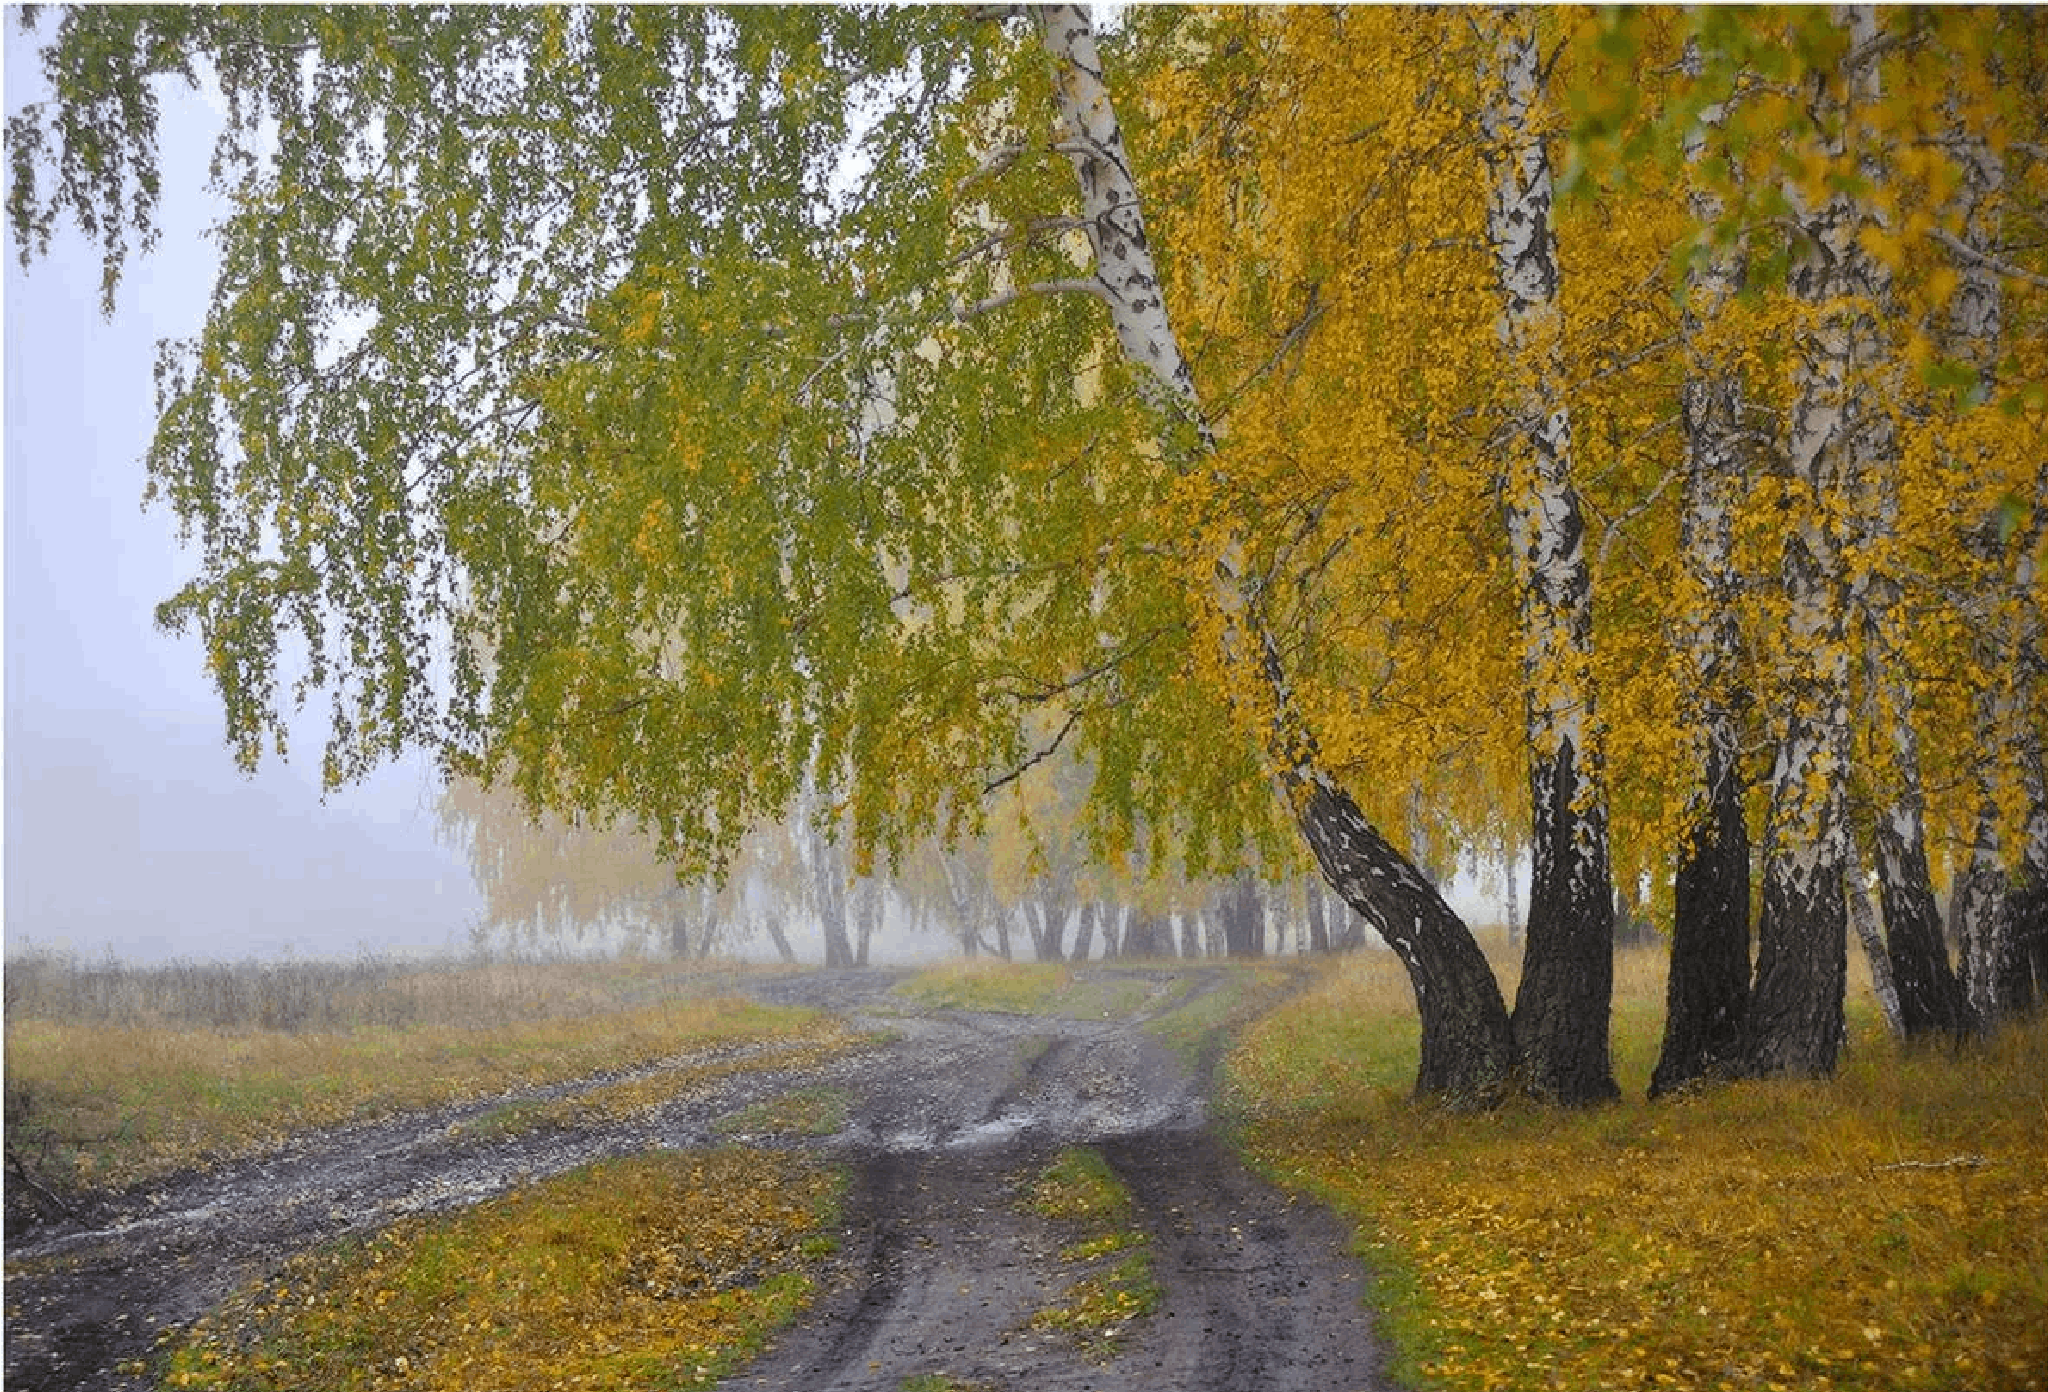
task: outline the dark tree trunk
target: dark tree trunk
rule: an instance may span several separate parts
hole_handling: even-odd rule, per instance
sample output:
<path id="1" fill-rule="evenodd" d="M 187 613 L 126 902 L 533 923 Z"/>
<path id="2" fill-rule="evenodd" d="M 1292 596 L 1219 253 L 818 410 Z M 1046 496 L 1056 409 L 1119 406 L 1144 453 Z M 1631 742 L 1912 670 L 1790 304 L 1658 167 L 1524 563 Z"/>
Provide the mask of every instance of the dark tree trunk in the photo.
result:
<path id="1" fill-rule="evenodd" d="M 1031 938 L 1034 960 L 1040 962 L 1058 962 L 1063 960 L 1063 941 L 1066 915 L 1064 909 L 1041 899 L 1025 900 L 1020 906 Z"/>
<path id="2" fill-rule="evenodd" d="M 1491 12 L 1492 49 L 1482 63 L 1479 122 L 1489 172 L 1487 230 L 1501 307 L 1498 330 L 1516 392 L 1502 466 L 1501 494 L 1519 606 L 1532 799 L 1533 865 L 1528 937 L 1511 1028 L 1528 1087 L 1541 1097 L 1570 1105 L 1616 1099 L 1609 1049 L 1614 914 L 1605 792 L 1592 678 L 1592 588 L 1573 462 L 1574 446 L 1561 343 L 1561 275 L 1553 217 L 1553 183 L 1546 129 L 1540 116 L 1545 78 L 1533 13 L 1515 9 Z"/>
<path id="3" fill-rule="evenodd" d="M 857 961 L 849 935 L 845 913 L 845 897 L 843 887 L 838 885 L 828 870 L 821 869 L 819 873 L 819 906 L 825 946 L 825 966 L 832 968 L 853 967 Z"/>
<path id="4" fill-rule="evenodd" d="M 1609 1021 L 1613 973 L 1613 897 L 1602 806 L 1581 809 L 1574 805 L 1579 791 L 1575 749 L 1567 739 L 1553 759 L 1537 762 L 1532 774 L 1535 813 L 1531 902 L 1521 982 L 1512 1018 L 1513 1035 L 1530 1088 L 1541 1097 L 1568 1104 L 1589 1104 L 1618 1098 L 1610 1062 Z"/>
<path id="5" fill-rule="evenodd" d="M 1258 881 L 1251 872 L 1241 872 L 1225 887 L 1218 899 L 1218 909 L 1222 920 L 1226 954 L 1232 958 L 1261 958 L 1265 951 L 1264 911 Z"/>
<path id="6" fill-rule="evenodd" d="M 1323 779 L 1309 779 L 1288 790 L 1300 828 L 1323 873 L 1345 901 L 1372 925 L 1401 959 L 1411 981 L 1421 1021 L 1421 1058 L 1415 1093 L 1469 1106 L 1491 1106 L 1504 1098 L 1513 1084 L 1516 1058 L 1510 1019 L 1491 968 L 1470 932 L 1423 875 L 1374 828 L 1347 793 Z"/>
<path id="7" fill-rule="evenodd" d="M 1070 960 L 1080 962 L 1087 961 L 1092 950 L 1096 926 L 1097 906 L 1093 901 L 1085 901 L 1080 904 Z"/>
<path id="8" fill-rule="evenodd" d="M 1846 978 L 1846 908 L 1839 865 L 1825 867 L 1802 883 L 1769 876 L 1765 881 L 1757 972 L 1747 1022 L 1746 1071 L 1759 1076 L 1826 1077 L 1835 1072 L 1844 1025 L 1842 1002 Z"/>
<path id="9" fill-rule="evenodd" d="M 772 914 L 764 920 L 764 925 L 778 954 L 780 961 L 786 965 L 796 964 L 797 956 L 778 918 Z"/>
<path id="10" fill-rule="evenodd" d="M 1326 954 L 1331 950 L 1331 936 L 1325 911 L 1324 889 L 1320 881 L 1308 884 L 1304 892 L 1305 913 L 1309 936 L 1310 950 L 1315 953 Z"/>
<path id="11" fill-rule="evenodd" d="M 883 892 L 880 882 L 866 877 L 855 892 L 856 944 L 853 964 L 863 968 L 868 967 L 871 940 L 880 927 L 884 909 Z"/>
<path id="12" fill-rule="evenodd" d="M 1880 815 L 1877 820 L 1876 845 L 1880 867 L 1879 896 L 1886 934 L 1887 955 L 1899 1003 L 1901 1025 L 1908 1039 L 1939 1035 L 1961 1038 L 1972 1032 L 1973 1021 L 1963 982 L 1951 965 L 1922 838 L 1903 835 L 1893 816 Z"/>
<path id="13" fill-rule="evenodd" d="M 1706 798 L 1700 819 L 1682 849 L 1676 875 L 1665 1032 L 1649 1091 L 1654 1098 L 1694 1080 L 1732 1069 L 1740 1056 L 1750 974 L 1750 866 L 1742 787 L 1732 748 L 1709 751 Z"/>
<path id="14" fill-rule="evenodd" d="M 2031 886 L 2013 897 L 2010 906 L 2011 915 L 2010 940 L 2016 953 L 2025 963 L 2024 969 L 2031 988 L 2028 994 L 2028 1006 L 2037 1007 L 2048 1001 L 2048 884 Z"/>
<path id="15" fill-rule="evenodd" d="M 1204 942 L 1205 926 L 1202 913 L 1195 910 L 1187 910 L 1179 914 L 1179 954 L 1183 959 L 1194 960 L 1205 956 Z"/>
<path id="16" fill-rule="evenodd" d="M 1170 916 L 1133 907 L 1123 934 L 1120 953 L 1122 958 L 1171 958 L 1174 954 L 1175 948 L 1172 922 Z"/>

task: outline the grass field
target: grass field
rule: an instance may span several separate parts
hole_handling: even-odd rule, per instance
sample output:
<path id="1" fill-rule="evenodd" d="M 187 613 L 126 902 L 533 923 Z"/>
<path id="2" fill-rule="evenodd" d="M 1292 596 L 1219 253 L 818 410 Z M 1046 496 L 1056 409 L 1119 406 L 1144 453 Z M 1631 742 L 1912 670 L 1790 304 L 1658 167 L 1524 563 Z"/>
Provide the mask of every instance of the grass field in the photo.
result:
<path id="1" fill-rule="evenodd" d="M 275 1280 L 244 1292 L 180 1341 L 162 1372 L 165 1387 L 257 1392 L 400 1388 L 416 1392 L 525 1392 L 545 1388 L 685 1389 L 709 1386 L 750 1354 L 810 1298 L 817 1260 L 828 1252 L 843 1180 L 836 1172 L 796 1157 L 754 1151 L 652 1152 L 593 1165 L 444 1217 L 403 1221 L 368 1241 L 341 1243 L 297 1259 Z"/>
<path id="2" fill-rule="evenodd" d="M 1986 1048 L 1901 1050 L 1858 987 L 1843 1075 L 1831 1084 L 1742 1084 L 1649 1104 L 1641 1099 L 1660 1039 L 1662 953 L 1642 949 L 1619 958 L 1613 1042 L 1624 1103 L 1573 1113 L 1527 1106 L 1456 1116 L 1410 1101 L 1418 1041 L 1410 989 L 1392 957 L 1374 952 L 1322 964 L 1310 989 L 1244 1027 L 1222 1067 L 1222 1110 L 1252 1160 L 1281 1182 L 1320 1196 L 1356 1225 L 1403 1385 L 1423 1389 L 1863 1389 L 1867 1392 L 2023 1392 L 2048 1383 L 2048 1020 L 2008 1030 Z M 654 1060 L 718 1038 L 829 1041 L 830 1021 L 734 1000 L 728 979 L 639 963 L 364 970 L 297 1011 L 207 971 L 187 973 L 188 994 L 160 977 L 8 980 L 8 1142 L 65 1183 L 107 1182 L 261 1143 L 296 1128 Z M 689 1387 L 714 1377 L 799 1303 L 838 1189 L 830 1172 L 717 1151 L 573 1174 L 456 1217 L 410 1222 L 371 1242 L 310 1255 L 278 1289 L 250 1292 L 195 1333 L 170 1366 L 173 1384 L 244 1388 L 302 1385 L 309 1359 L 378 1372 L 371 1382 L 419 1386 L 409 1352 L 432 1340 L 436 1366 L 472 1369 L 465 1386 L 505 1385 L 518 1361 L 627 1386 L 650 1349 Z M 1193 1001 L 1162 975 L 1078 979 L 1070 968 L 979 965 L 939 969 L 904 985 L 906 1000 L 1035 1013 L 1145 1012 L 1159 1029 L 1240 1021 L 1277 982 L 1277 966 L 1242 973 Z M 815 1089 L 738 1118 L 735 1131 L 807 1133 L 830 1125 L 844 1099 Z M 650 1280 L 670 1301 L 687 1286 L 689 1318 L 645 1327 L 621 1291 Z M 426 1298 L 451 1266 L 507 1276 L 465 1288 L 460 1306 Z M 1119 1265 L 1103 1310 L 1121 1320 L 1146 1283 Z M 741 1290 L 721 1280 L 723 1242 L 755 1277 Z M 266 983 L 286 1003 L 308 989 L 277 971 Z M 543 1306 L 492 1304 L 509 1290 L 543 1299 Z M 614 1362 L 577 1363 L 592 1348 Z"/>
<path id="3" fill-rule="evenodd" d="M 1660 1040 L 1663 980 L 1661 952 L 1622 954 L 1613 1036 L 1618 1079 L 1629 1101 L 1579 1113 L 1515 1105 L 1485 1116 L 1450 1115 L 1409 1102 L 1418 1044 L 1407 982 L 1391 957 L 1371 953 L 1333 963 L 1315 988 L 1247 1031 L 1226 1065 L 1228 1100 L 1247 1150 L 1270 1175 L 1323 1197 L 1356 1223 L 1406 1385 L 1448 1389 L 1842 1389 L 2007 1392 L 2048 1387 L 2048 1020 L 2008 1031 L 1983 1051 L 1903 1050 L 1886 1035 L 1866 994 L 1852 1002 L 1851 1043 L 1841 1077 L 1829 1084 L 1741 1084 L 1652 1104 L 1641 1100 Z"/>
<path id="4" fill-rule="evenodd" d="M 263 1148 L 296 1131 L 650 1063 L 718 1040 L 769 1039 L 832 1044 L 844 1034 L 833 1022 L 812 1012 L 773 1008 L 736 998 L 723 974 L 652 963 L 584 962 L 409 966 L 372 962 L 144 968 L 34 961 L 8 964 L 5 1103 L 8 1152 L 51 1190 L 118 1185 L 203 1160 Z"/>

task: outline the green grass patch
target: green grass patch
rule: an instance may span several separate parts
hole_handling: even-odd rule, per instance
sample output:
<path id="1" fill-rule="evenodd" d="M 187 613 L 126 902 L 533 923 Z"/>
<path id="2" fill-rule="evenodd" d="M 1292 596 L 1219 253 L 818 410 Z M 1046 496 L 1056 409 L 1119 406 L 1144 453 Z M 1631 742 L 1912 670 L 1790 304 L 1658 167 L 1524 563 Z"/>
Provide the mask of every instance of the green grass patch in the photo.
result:
<path id="1" fill-rule="evenodd" d="M 1296 978 L 1293 970 L 1274 964 L 1238 963 L 1218 971 L 1214 988 L 1195 994 L 1189 989 L 1201 978 L 1187 977 L 1178 983 L 1181 1000 L 1146 1023 L 1144 1030 L 1169 1045 L 1191 1069 L 1204 1065 L 1228 1035 L 1245 1026 L 1285 993 Z"/>
<path id="2" fill-rule="evenodd" d="M 1048 1219 L 1096 1228 L 1112 1225 L 1128 1217 L 1131 1207 L 1129 1192 L 1097 1149 L 1086 1147 L 1073 1147 L 1064 1150 L 1037 1177 L 1029 1192 L 1027 1204 L 1031 1211 Z"/>
<path id="3" fill-rule="evenodd" d="M 1154 1278 L 1149 1241 L 1131 1222 L 1133 1204 L 1128 1190 L 1097 1150 L 1077 1146 L 1061 1152 L 1035 1179 L 1024 1200 L 1031 1212 L 1073 1230 L 1077 1239 L 1061 1250 L 1061 1261 L 1082 1271 L 1058 1302 L 1035 1313 L 1030 1324 L 1036 1328 L 1063 1331 L 1100 1350 L 1108 1350 L 1133 1320 L 1155 1311 L 1163 1294 Z"/>
<path id="4" fill-rule="evenodd" d="M 1063 964 L 1022 964 L 987 958 L 955 960 L 933 966 L 898 984 L 893 992 L 919 1007 L 1033 1015 L 1063 1014 L 1060 1004 L 1072 989 L 1075 978 L 1071 967 Z"/>
<path id="5" fill-rule="evenodd" d="M 842 1175 L 791 1156 L 750 1151 L 658 1152 L 593 1165 L 450 1216 L 407 1220 L 366 1241 L 341 1244 L 302 1258 L 202 1321 L 166 1358 L 164 1386 L 235 1392 L 313 1392 L 404 1387 L 419 1392 L 511 1392 L 529 1388 L 682 1389 L 707 1386 L 739 1365 L 807 1304 L 844 1187 Z"/>
<path id="6" fill-rule="evenodd" d="M 1907 1392 L 1959 1387 L 2031 1389 L 2048 1385 L 2048 1020 L 2010 1029 L 1981 1049 L 1904 1049 L 1886 1037 L 1864 1000 L 1854 1003 L 1848 1059 L 1835 1082 L 1729 1085 L 1654 1104 L 1640 1101 L 1658 1048 L 1663 979 L 1661 954 L 1645 949 L 1618 962 L 1613 1051 L 1628 1102 L 1579 1112 L 1516 1104 L 1485 1115 L 1456 1115 L 1409 1101 L 1417 1050 L 1413 1005 L 1397 962 L 1375 953 L 1332 965 L 1316 987 L 1248 1030 L 1225 1067 L 1229 1111 L 1252 1158 L 1277 1179 L 1319 1194 L 1356 1222 L 1397 1352 L 1396 1377 L 1415 1387 L 1822 1388 Z"/>
<path id="7" fill-rule="evenodd" d="M 849 1115 L 850 1099 L 844 1089 L 815 1087 L 794 1090 L 749 1106 L 721 1120 L 716 1129 L 723 1134 L 780 1134 L 813 1137 L 833 1136 L 844 1128 Z"/>

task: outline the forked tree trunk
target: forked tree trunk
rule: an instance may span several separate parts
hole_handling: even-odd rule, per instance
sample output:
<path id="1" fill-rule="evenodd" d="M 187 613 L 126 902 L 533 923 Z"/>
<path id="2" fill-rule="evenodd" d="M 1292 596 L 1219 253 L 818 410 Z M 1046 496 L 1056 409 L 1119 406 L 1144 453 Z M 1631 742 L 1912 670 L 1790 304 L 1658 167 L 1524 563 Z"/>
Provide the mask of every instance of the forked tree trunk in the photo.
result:
<path id="1" fill-rule="evenodd" d="M 1744 393 L 1740 378 L 1730 369 L 1692 357 L 1680 390 L 1680 417 L 1685 449 L 1679 547 L 1686 586 L 1673 627 L 1673 643 L 1686 665 L 1690 685 L 1680 698 L 1693 765 L 1686 830 L 1677 859 L 1664 1037 L 1649 1089 L 1652 1098 L 1731 1067 L 1739 1056 L 1750 974 L 1750 849 L 1741 761 L 1740 634 L 1734 610 L 1740 584 L 1733 558 L 1734 522 L 1746 485 L 1741 436 Z M 1689 270 L 1681 330 L 1689 350 L 1702 328 L 1738 289 L 1743 275 L 1739 252 L 1715 252 Z M 1686 164 L 1698 165 L 1721 112 L 1710 107 L 1686 138 Z M 1724 214 L 1719 198 L 1695 189 L 1690 208 L 1700 227 L 1711 228 Z M 1701 69 L 1697 46 L 1690 44 L 1684 58 L 1693 76 Z"/>
<path id="2" fill-rule="evenodd" d="M 1077 921 L 1069 960 L 1083 962 L 1088 960 L 1092 951 L 1097 919 L 1097 906 L 1093 900 L 1085 900 L 1078 905 Z"/>
<path id="3" fill-rule="evenodd" d="M 1532 801 L 1532 885 L 1522 976 L 1511 1021 L 1531 1087 L 1566 1104 L 1617 1098 L 1609 1051 L 1614 915 L 1602 753 L 1592 676 L 1592 604 L 1582 513 L 1573 479 L 1571 419 L 1564 395 L 1560 274 L 1552 215 L 1553 184 L 1547 142 L 1534 121 L 1540 83 L 1534 15 L 1519 9 L 1501 13 L 1483 77 L 1482 127 L 1491 174 L 1487 220 L 1502 308 L 1500 326 L 1514 411 L 1501 490 L 1518 592 Z"/>
<path id="4" fill-rule="evenodd" d="M 1233 538 L 1215 559 L 1214 582 L 1205 596 L 1221 626 L 1226 671 L 1241 674 L 1243 686 L 1231 694 L 1259 732 L 1266 759 L 1326 879 L 1388 939 L 1408 969 L 1422 1025 L 1423 1058 L 1416 1091 L 1473 1103 L 1496 1101 L 1510 1086 L 1515 1060 L 1513 1037 L 1498 986 L 1470 931 L 1408 860 L 1390 845 L 1321 766 L 1318 750 L 1293 698 L 1260 612 L 1255 586 L 1242 570 L 1242 538 Z M 1146 238 L 1137 189 L 1088 16 L 1077 6 L 1047 6 L 1034 12 L 1053 71 L 1053 93 L 1059 120 L 1058 146 L 1072 157 L 1095 263 L 1095 284 L 1127 357 L 1151 376 L 1161 412 L 1193 424 L 1205 443 L 1197 468 L 1212 462 L 1213 445 L 1191 373 L 1167 315 L 1162 287 Z"/>

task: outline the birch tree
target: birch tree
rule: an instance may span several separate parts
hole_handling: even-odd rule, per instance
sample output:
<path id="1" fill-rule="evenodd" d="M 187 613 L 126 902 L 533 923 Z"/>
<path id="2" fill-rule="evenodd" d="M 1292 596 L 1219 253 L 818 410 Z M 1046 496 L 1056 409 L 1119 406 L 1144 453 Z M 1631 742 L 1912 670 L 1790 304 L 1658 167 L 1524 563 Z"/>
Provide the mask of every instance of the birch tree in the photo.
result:
<path id="1" fill-rule="evenodd" d="M 1206 611 L 1241 717 L 1258 734 L 1269 767 L 1325 877 L 1388 941 L 1408 970 L 1422 1022 L 1422 1055 L 1417 1091 L 1479 1101 L 1496 1099 L 1508 1085 L 1514 1065 L 1512 1035 L 1499 989 L 1474 939 L 1424 874 L 1369 822 L 1353 799 L 1322 766 L 1314 734 L 1305 721 L 1264 618 L 1256 580 L 1245 571 L 1245 538 L 1227 525 L 1213 546 Z M 1124 353 L 1146 370 L 1160 410 L 1192 427 L 1197 445 L 1183 468 L 1213 468 L 1216 442 L 1170 320 L 1161 281 L 1146 239 L 1142 206 L 1088 16 L 1076 7 L 1045 7 L 1034 16 L 1052 63 L 1060 146 L 1073 160 L 1098 283 Z"/>
<path id="2" fill-rule="evenodd" d="M 1523 970 L 1513 1021 L 1517 1043 L 1536 1089 L 1572 1102 L 1616 1096 L 1607 1046 L 1613 968 L 1614 894 L 1609 863 L 1606 793 L 1592 661 L 1592 590 L 1582 514 L 1574 481 L 1571 412 L 1564 398 L 1560 270 L 1552 215 L 1553 191 L 1534 16 L 1511 10 L 1492 19 L 1482 82 L 1481 130 L 1491 176 L 1486 219 L 1501 304 L 1499 331 L 1510 389 L 1502 500 L 1519 601 L 1532 804 L 1532 882 Z"/>
<path id="3" fill-rule="evenodd" d="M 636 827 L 686 872 L 712 870 L 815 787 L 855 878 L 981 835 L 990 806 L 1041 765 L 1089 770 L 1075 843 L 1097 864 L 1196 882 L 1306 860 L 1402 955 L 1419 1003 L 1423 1094 L 1487 1102 L 1521 1085 L 1574 1101 L 1606 1095 L 1606 881 L 1677 907 L 1719 898 L 1717 991 L 1733 963 L 1739 799 L 1729 742 L 1766 749 L 1763 915 L 1744 1067 L 1823 1074 L 1841 1033 L 1841 875 L 1870 790 L 1900 788 L 1893 727 L 1917 734 L 1929 871 L 1996 806 L 1998 859 L 2011 871 L 2048 859 L 2039 763 L 2037 447 L 2048 368 L 2038 294 L 2039 20 L 1898 15 L 1898 41 L 1857 44 L 1818 15 L 1711 11 L 1467 16 L 1382 8 L 1135 12 L 1108 46 L 1078 9 L 474 9 L 76 10 L 54 20 L 45 56 L 56 99 L 10 121 L 12 224 L 27 254 L 66 219 L 89 230 L 117 276 L 152 230 L 156 86 L 210 81 L 229 112 L 218 153 L 223 274 L 194 340 L 167 348 L 150 477 L 192 537 L 195 574 L 160 617 L 198 630 L 242 762 L 275 750 L 297 703 L 327 702 L 326 777 L 343 782 L 410 743 L 539 807 Z M 2014 70 L 1986 138 L 2006 151 L 2009 230 L 1983 250 L 1943 223 L 1949 164 L 1923 128 L 1949 41 L 2000 47 Z M 1514 1018 L 1471 934 L 1388 829 L 1440 848 L 1536 844 L 1543 920 Z M 2007 296 L 1993 400 L 1965 411 L 1917 331 L 1963 264 L 1996 269 Z M 1998 688 L 2008 729 L 1982 787 L 1968 767 L 1979 693 Z M 1905 686 L 1878 706 L 1866 654 L 1866 615 L 1886 618 Z M 1896 453 L 1897 519 L 1865 485 L 1886 449 Z M 1971 636 L 2029 655 L 1987 676 Z M 1675 80 L 1683 33 L 1699 34 L 1704 76 Z M 1742 288 L 1726 289 L 1727 228 L 1744 228 Z M 1960 541 L 1988 516 L 2009 521 L 1979 560 Z M 1619 142 L 1603 166 L 1583 129 L 1598 122 Z M 1696 1012 L 1725 1026 L 1731 991 Z"/>
<path id="4" fill-rule="evenodd" d="M 1686 262 L 1682 324 L 1686 359 L 1678 396 L 1683 447 L 1679 550 L 1685 588 L 1675 607 L 1674 644 L 1689 670 L 1688 698 L 1681 707 L 1690 743 L 1688 810 L 1674 876 L 1672 933 L 1664 1041 L 1650 1085 L 1653 1096 L 1735 1063 L 1748 999 L 1750 960 L 1750 855 L 1743 770 L 1743 661 L 1737 610 L 1740 579 L 1734 560 L 1735 523 L 1746 491 L 1744 385 L 1738 371 L 1706 344 L 1705 329 L 1741 288 L 1741 243 L 1719 244 L 1715 233 L 1725 212 L 1720 199 L 1696 177 L 1708 149 L 1708 132 L 1722 120 L 1723 105 L 1710 102 L 1683 137 L 1690 212 L 1702 230 L 1702 242 Z M 1698 41 L 1689 41 L 1683 59 L 1687 76 L 1697 82 L 1704 68 Z"/>

